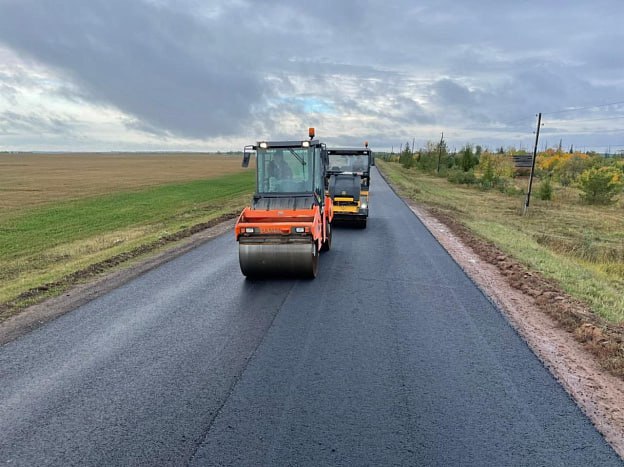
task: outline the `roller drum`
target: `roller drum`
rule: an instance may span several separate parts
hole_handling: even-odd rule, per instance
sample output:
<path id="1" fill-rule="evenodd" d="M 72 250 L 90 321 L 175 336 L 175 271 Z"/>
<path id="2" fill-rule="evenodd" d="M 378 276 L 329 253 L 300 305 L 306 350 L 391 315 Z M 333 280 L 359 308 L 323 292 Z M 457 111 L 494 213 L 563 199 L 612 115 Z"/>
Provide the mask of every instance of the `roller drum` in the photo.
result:
<path id="1" fill-rule="evenodd" d="M 253 243 L 239 242 L 239 260 L 242 273 L 248 277 L 260 278 L 274 276 L 293 277 L 291 276 L 312 278 L 316 277 L 318 265 L 318 252 L 316 246 L 313 242 L 299 243 Z"/>

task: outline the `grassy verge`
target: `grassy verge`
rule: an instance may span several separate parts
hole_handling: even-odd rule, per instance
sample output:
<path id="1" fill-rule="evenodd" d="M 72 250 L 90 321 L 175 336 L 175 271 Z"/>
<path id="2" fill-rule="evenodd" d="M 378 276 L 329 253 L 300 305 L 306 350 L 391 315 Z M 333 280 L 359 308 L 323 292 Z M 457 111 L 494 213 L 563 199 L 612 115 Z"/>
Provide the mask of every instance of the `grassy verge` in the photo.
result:
<path id="1" fill-rule="evenodd" d="M 568 188 L 555 193 L 555 202 L 545 202 L 533 198 L 528 215 L 522 216 L 523 195 L 511 196 L 495 191 L 482 191 L 477 188 L 451 184 L 445 179 L 427 175 L 414 169 L 407 170 L 398 164 L 379 161 L 379 167 L 402 195 L 422 205 L 439 211 L 467 227 L 479 237 L 494 244 L 504 252 L 546 277 L 557 282 L 568 294 L 585 302 L 597 314 L 612 323 L 620 324 L 624 322 L 624 217 L 621 206 L 593 207 L 574 202 L 576 194 Z"/>
<path id="2" fill-rule="evenodd" d="M 49 294 L 48 287 L 40 287 L 44 284 L 64 284 L 63 278 L 71 277 L 78 271 L 88 270 L 94 264 L 106 265 L 111 258 L 124 259 L 158 248 L 164 241 L 174 241 L 182 237 L 178 233 L 193 233 L 193 226 L 208 223 L 212 220 L 236 213 L 248 202 L 254 185 L 254 173 L 251 171 L 224 176 L 219 178 L 156 186 L 133 192 L 122 192 L 72 201 L 66 201 L 5 215 L 0 220 L 0 303 L 15 302 L 18 307 L 33 301 L 33 295 L 27 292 L 41 288 Z M 60 293 L 64 287 L 58 287 L 52 292 Z M 120 264 L 116 259 L 111 265 Z"/>

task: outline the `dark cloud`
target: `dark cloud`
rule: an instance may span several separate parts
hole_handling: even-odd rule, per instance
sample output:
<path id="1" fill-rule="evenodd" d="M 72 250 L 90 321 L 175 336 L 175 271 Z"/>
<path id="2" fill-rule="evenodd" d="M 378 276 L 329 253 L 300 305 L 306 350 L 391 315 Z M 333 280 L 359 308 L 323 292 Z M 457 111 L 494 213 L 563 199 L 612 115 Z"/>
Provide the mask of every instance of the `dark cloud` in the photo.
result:
<path id="1" fill-rule="evenodd" d="M 620 0 L 549 2 L 503 2 L 491 0 L 395 2 L 372 0 L 322 0 L 311 3 L 276 0 L 201 1 L 197 0 L 3 0 L 0 4 L 0 42 L 21 55 L 54 70 L 67 84 L 56 86 L 53 93 L 67 100 L 116 107 L 130 117 L 121 124 L 130 129 L 160 138 L 187 137 L 204 139 L 250 135 L 276 136 L 313 121 L 326 128 L 324 133 L 338 141 L 356 140 L 366 133 L 387 142 L 407 131 L 438 133 L 438 129 L 453 128 L 456 134 L 475 135 L 474 131 L 513 134 L 527 130 L 523 117 L 530 123 L 535 112 L 624 100 L 623 66 L 618 45 L 624 41 L 624 31 L 619 25 L 624 9 Z M 15 98 L 19 75 L 3 76 L 0 69 L 0 89 L 7 100 Z M 343 125 L 353 121 L 352 133 Z M 39 122 L 47 129 L 51 120 Z"/>
<path id="2" fill-rule="evenodd" d="M 42 116 L 30 113 L 26 115 L 20 114 L 10 111 L 0 112 L 0 135 L 6 136 L 24 133 L 34 135 L 39 135 L 45 133 L 71 135 L 76 122 L 55 116 Z"/>
<path id="3" fill-rule="evenodd" d="M 33 57 L 62 71 L 75 80 L 92 99 L 113 105 L 154 125 L 183 135 L 201 137 L 235 133 L 243 127 L 251 106 L 265 97 L 265 86 L 257 71 L 249 68 L 249 61 L 241 51 L 245 45 L 245 40 L 230 41 L 237 36 L 231 24 L 204 24 L 196 20 L 191 12 L 184 13 L 150 4 L 112 0 L 96 0 L 85 2 L 78 0 L 62 0 L 55 2 L 21 0 L 4 2 L 0 8 L 0 40 L 19 52 Z"/>

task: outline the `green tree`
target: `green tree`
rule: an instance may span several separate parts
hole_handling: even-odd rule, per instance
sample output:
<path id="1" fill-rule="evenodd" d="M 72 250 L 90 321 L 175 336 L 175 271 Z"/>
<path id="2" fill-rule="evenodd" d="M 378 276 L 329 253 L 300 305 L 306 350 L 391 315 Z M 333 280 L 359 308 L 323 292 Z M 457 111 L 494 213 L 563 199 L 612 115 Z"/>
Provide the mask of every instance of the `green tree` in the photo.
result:
<path id="1" fill-rule="evenodd" d="M 497 178 L 495 171 L 495 165 L 494 160 L 492 156 L 482 158 L 480 162 L 481 174 L 479 181 L 483 188 L 491 188 L 496 184 Z"/>
<path id="2" fill-rule="evenodd" d="M 609 204 L 613 202 L 616 195 L 621 191 L 622 185 L 622 172 L 614 166 L 608 167 L 593 167 L 586 170 L 578 177 L 579 187 L 583 192 L 580 197 L 589 204 Z"/>
<path id="3" fill-rule="evenodd" d="M 460 150 L 459 157 L 457 162 L 459 167 L 465 172 L 467 172 L 477 165 L 478 160 L 475 154 L 474 154 L 471 146 L 467 144 Z"/>
<path id="4" fill-rule="evenodd" d="M 405 147 L 401 152 L 399 159 L 399 162 L 406 168 L 411 168 L 414 164 L 414 159 L 413 155 L 412 150 L 409 145 L 409 142 L 406 142 Z"/>
<path id="5" fill-rule="evenodd" d="M 544 200 L 552 200 L 553 192 L 551 181 L 551 177 L 548 175 L 543 178 L 540 184 L 537 194 L 539 199 Z"/>
<path id="6" fill-rule="evenodd" d="M 437 144 L 430 141 L 427 144 L 426 148 L 422 149 L 419 153 L 418 161 L 417 162 L 418 168 L 426 172 L 435 172 L 437 166 L 437 162 L 438 154 Z"/>
<path id="7" fill-rule="evenodd" d="M 442 140 L 436 144 L 435 148 L 436 168 L 436 172 L 442 172 L 445 167 L 448 167 L 448 162 L 449 156 L 448 149 L 446 141 Z"/>

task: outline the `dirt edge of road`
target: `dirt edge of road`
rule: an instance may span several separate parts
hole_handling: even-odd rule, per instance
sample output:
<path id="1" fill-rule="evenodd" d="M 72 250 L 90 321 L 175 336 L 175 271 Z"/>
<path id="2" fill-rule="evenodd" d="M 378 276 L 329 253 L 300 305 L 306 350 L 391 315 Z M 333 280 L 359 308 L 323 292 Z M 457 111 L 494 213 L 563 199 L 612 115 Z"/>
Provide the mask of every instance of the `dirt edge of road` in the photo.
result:
<path id="1" fill-rule="evenodd" d="M 40 294 L 53 287 L 63 287 L 64 293 L 24 308 L 16 306 L 14 310 L 9 309 L 10 304 L 2 305 L 11 311 L 11 316 L 0 322 L 0 346 L 5 344 L 74 309 L 126 283 L 142 274 L 163 264 L 187 252 L 203 243 L 232 229 L 236 221 L 236 215 L 227 214 L 211 221 L 193 226 L 163 238 L 151 244 L 141 246 L 136 249 L 92 266 L 64 278 L 57 284 L 48 284 L 28 292 L 35 298 Z M 114 268 L 174 242 L 178 243 L 145 259 L 139 259 L 137 263 L 126 266 L 119 270 L 110 271 Z"/>
<path id="2" fill-rule="evenodd" d="M 617 334 L 617 330 L 611 330 L 578 302 L 538 274 L 529 270 L 503 253 L 494 246 L 472 235 L 468 229 L 435 209 L 425 209 L 405 200 L 410 207 L 431 233 L 479 288 L 504 314 L 508 320 L 537 356 L 566 390 L 618 454 L 624 459 L 624 390 L 622 380 L 608 371 L 594 353 L 604 347 L 618 344 L 606 338 L 608 332 Z"/>

